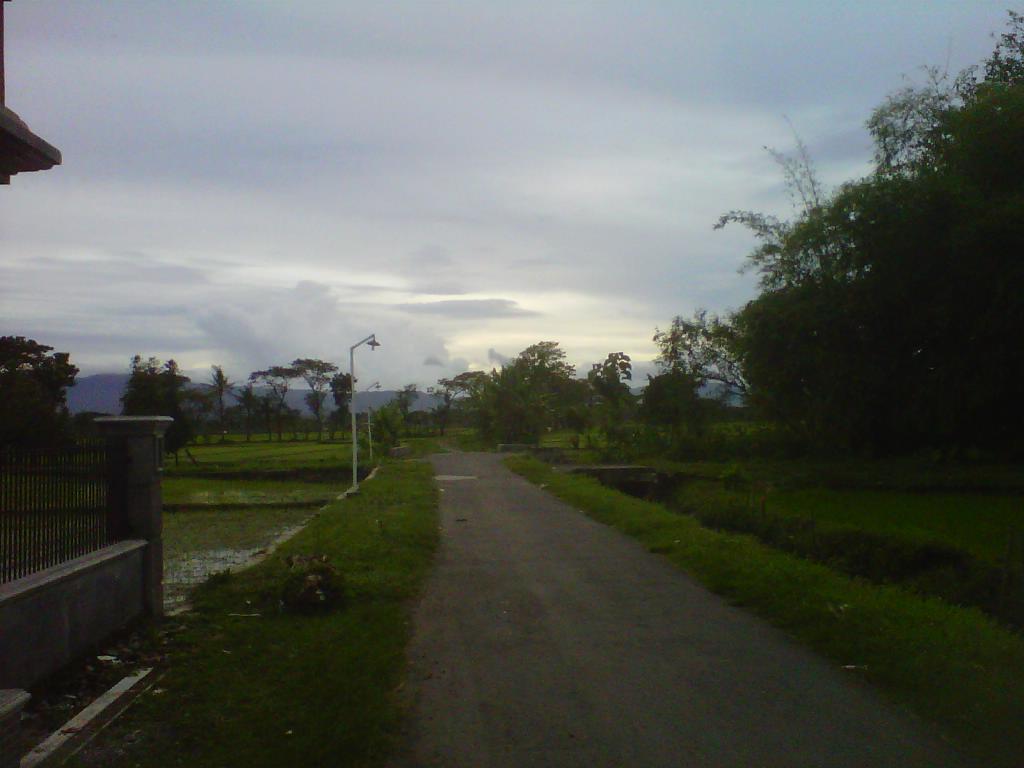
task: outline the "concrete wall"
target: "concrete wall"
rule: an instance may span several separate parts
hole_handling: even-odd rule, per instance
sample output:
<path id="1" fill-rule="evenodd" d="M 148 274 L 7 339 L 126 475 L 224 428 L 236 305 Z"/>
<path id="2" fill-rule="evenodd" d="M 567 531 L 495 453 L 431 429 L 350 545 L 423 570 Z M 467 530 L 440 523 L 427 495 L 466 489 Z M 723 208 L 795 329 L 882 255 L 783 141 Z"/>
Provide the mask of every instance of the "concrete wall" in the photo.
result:
<path id="1" fill-rule="evenodd" d="M 146 611 L 144 565 L 147 543 L 144 539 L 121 542 L 11 583 L 0 585 L 0 689 L 27 688 L 81 655 Z"/>

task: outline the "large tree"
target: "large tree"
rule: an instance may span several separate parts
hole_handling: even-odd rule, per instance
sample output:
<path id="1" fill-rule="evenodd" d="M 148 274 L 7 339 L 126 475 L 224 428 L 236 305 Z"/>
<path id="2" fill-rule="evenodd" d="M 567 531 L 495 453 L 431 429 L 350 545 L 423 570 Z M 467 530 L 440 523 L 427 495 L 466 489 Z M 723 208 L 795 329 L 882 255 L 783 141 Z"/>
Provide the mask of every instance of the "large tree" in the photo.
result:
<path id="1" fill-rule="evenodd" d="M 193 426 L 183 406 L 185 386 L 191 380 L 182 374 L 173 358 L 164 363 L 153 357 L 143 358 L 136 354 L 131 360 L 129 376 L 121 401 L 123 415 L 153 415 L 168 416 L 175 419 L 165 435 L 165 449 L 176 456 L 181 448 L 186 447 L 193 435 Z"/>
<path id="2" fill-rule="evenodd" d="M 621 352 L 608 353 L 604 362 L 594 364 L 587 377 L 587 381 L 593 394 L 591 406 L 593 417 L 609 445 L 622 445 L 629 439 L 626 427 L 634 401 L 629 384 L 632 379 L 632 364 L 629 356 Z"/>
<path id="3" fill-rule="evenodd" d="M 332 379 L 337 373 L 338 369 L 337 365 L 319 359 L 301 358 L 293 361 L 291 366 L 307 385 L 309 392 L 305 397 L 305 402 L 313 414 L 317 424 L 318 434 L 318 439 L 322 439 L 324 410 L 324 404 L 328 393 L 331 389 Z"/>
<path id="4" fill-rule="evenodd" d="M 955 451 L 976 447 L 1002 451 L 1022 449 L 1024 410 L 1018 392 L 1024 372 L 1024 314 L 1020 298 L 1024 289 L 1024 115 L 1024 39 L 1021 16 L 1011 15 L 1010 29 L 981 70 L 964 73 L 951 86 L 935 79 L 921 89 L 900 91 L 878 109 L 869 123 L 878 147 L 875 172 L 801 208 L 792 222 L 778 224 L 755 214 L 730 213 L 725 220 L 749 225 L 761 242 L 749 262 L 760 273 L 762 292 L 735 316 L 735 348 L 755 402 L 820 445 L 885 453 L 931 447 Z"/>
<path id="5" fill-rule="evenodd" d="M 68 353 L 53 352 L 53 348 L 24 337 L 0 336 L 0 446 L 49 447 L 67 438 L 69 420 L 66 405 L 66 390 L 74 384 L 78 369 L 70 361 Z"/>
<path id="6" fill-rule="evenodd" d="M 682 371 L 693 377 L 700 387 L 709 383 L 718 384 L 728 395 L 743 396 L 747 394 L 748 386 L 737 352 L 737 332 L 730 318 L 723 318 L 699 308 L 690 319 L 676 315 L 667 331 L 657 330 L 653 339 L 659 350 L 656 360 L 663 371 Z"/>
<path id="7" fill-rule="evenodd" d="M 450 378 L 442 378 L 438 380 L 436 386 L 428 389 L 429 393 L 439 397 L 440 401 L 433 411 L 441 435 L 444 436 L 447 427 L 457 403 L 471 400 L 473 395 L 480 387 L 486 375 L 483 371 L 467 371 Z"/>
<path id="8" fill-rule="evenodd" d="M 478 427 L 485 438 L 511 442 L 538 442 L 544 430 L 565 423 L 567 410 L 576 401 L 580 391 L 575 382 L 573 366 L 567 362 L 565 353 L 556 342 L 544 341 L 530 346 L 499 370 L 495 370 L 483 378 L 473 397 L 473 409 Z"/>
<path id="9" fill-rule="evenodd" d="M 279 442 L 283 439 L 283 423 L 287 409 L 286 400 L 291 381 L 299 376 L 298 372 L 294 367 L 282 366 L 273 366 L 267 369 L 255 371 L 250 374 L 250 381 L 255 385 L 264 387 L 267 391 L 268 399 L 272 404 L 276 422 L 276 430 Z"/>

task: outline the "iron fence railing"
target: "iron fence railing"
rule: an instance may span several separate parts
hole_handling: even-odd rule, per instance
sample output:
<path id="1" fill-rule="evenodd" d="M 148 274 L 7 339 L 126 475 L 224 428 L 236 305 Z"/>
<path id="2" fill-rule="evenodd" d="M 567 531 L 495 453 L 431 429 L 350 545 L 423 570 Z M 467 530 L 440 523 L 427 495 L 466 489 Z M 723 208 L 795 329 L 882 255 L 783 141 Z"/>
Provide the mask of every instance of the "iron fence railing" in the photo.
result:
<path id="1" fill-rule="evenodd" d="M 109 521 L 110 472 L 107 448 L 104 442 L 89 442 L 54 450 L 36 451 L 0 449 L 0 583 L 9 582 L 102 548 L 113 541 L 113 531 Z"/>

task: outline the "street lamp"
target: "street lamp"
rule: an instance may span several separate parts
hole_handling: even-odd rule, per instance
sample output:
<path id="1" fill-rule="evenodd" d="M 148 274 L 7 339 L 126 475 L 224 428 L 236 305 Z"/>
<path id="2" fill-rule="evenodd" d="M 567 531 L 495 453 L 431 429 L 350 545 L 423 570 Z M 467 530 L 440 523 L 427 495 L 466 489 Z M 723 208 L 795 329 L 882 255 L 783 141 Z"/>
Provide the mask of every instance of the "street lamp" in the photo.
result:
<path id="1" fill-rule="evenodd" d="M 355 402 L 355 388 L 356 380 L 354 368 L 354 350 L 365 343 L 373 350 L 381 344 L 375 340 L 375 334 L 371 334 L 350 347 L 350 377 L 351 415 L 352 449 L 352 486 L 350 490 L 354 492 L 358 490 L 358 456 L 357 433 Z"/>

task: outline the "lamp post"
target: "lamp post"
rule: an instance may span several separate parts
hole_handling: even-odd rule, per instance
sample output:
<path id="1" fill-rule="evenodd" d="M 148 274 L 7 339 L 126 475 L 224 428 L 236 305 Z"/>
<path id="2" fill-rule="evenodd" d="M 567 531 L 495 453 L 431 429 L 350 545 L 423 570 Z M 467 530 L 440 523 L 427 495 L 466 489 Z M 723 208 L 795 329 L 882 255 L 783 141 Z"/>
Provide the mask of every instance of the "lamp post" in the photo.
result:
<path id="1" fill-rule="evenodd" d="M 368 404 L 367 415 L 368 438 L 369 452 L 369 459 L 372 464 L 373 460 L 372 426 L 372 408 Z M 380 386 L 379 380 L 362 391 L 367 392 L 375 389 L 379 391 L 381 384 Z"/>
<path id="2" fill-rule="evenodd" d="M 352 484 L 351 491 L 358 491 L 358 453 L 355 402 L 355 388 L 356 380 L 354 368 L 354 350 L 365 343 L 373 350 L 380 345 L 375 338 L 375 334 L 371 334 L 350 347 L 350 376 L 351 412 L 352 456 Z"/>

